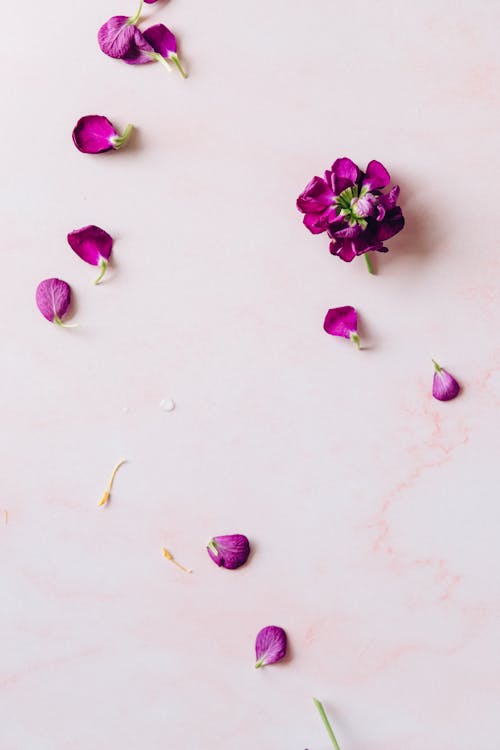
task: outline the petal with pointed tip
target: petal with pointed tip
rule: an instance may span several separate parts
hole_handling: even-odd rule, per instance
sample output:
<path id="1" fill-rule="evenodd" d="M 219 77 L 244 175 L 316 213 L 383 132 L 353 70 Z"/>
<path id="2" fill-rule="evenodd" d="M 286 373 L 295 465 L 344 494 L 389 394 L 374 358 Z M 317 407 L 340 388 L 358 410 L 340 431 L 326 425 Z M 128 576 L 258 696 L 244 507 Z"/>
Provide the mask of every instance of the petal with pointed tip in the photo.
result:
<path id="1" fill-rule="evenodd" d="M 366 172 L 362 184 L 362 186 L 366 188 L 370 191 L 386 187 L 390 182 L 390 175 L 386 168 L 379 162 L 375 160 L 371 160 L 367 166 Z"/>
<path id="2" fill-rule="evenodd" d="M 257 662 L 255 667 L 260 667 L 276 663 L 285 657 L 287 649 L 287 637 L 283 628 L 276 626 L 266 626 L 258 632 L 256 639 L 255 650 Z"/>
<path id="3" fill-rule="evenodd" d="M 144 37 L 154 50 L 156 52 L 164 57 L 168 58 L 173 53 L 177 53 L 177 44 L 175 35 L 163 24 L 160 23 L 150 27 L 144 31 Z"/>
<path id="4" fill-rule="evenodd" d="M 448 401 L 454 399 L 459 394 L 460 386 L 454 377 L 446 370 L 435 364 L 435 371 L 433 379 L 433 383 L 432 394 L 435 399 L 442 401 Z"/>
<path id="5" fill-rule="evenodd" d="M 343 306 L 328 310 L 324 322 L 324 330 L 329 334 L 335 336 L 339 336 L 350 339 L 352 333 L 357 334 L 357 328 L 358 318 L 356 309 L 351 306 Z"/>
<path id="6" fill-rule="evenodd" d="M 91 154 L 100 153 L 114 149 L 112 139 L 118 136 L 118 133 L 110 121 L 105 116 L 99 115 L 86 115 L 79 119 L 73 131 L 72 136 L 74 144 L 81 152 Z"/>

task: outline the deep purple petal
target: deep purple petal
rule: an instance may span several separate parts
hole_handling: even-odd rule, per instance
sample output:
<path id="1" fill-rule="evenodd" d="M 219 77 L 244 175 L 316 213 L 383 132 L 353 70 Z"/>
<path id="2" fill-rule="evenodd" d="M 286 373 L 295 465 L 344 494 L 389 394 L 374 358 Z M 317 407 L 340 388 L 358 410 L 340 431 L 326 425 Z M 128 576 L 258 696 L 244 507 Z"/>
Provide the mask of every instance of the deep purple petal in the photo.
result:
<path id="1" fill-rule="evenodd" d="M 329 334 L 335 336 L 339 336 L 350 339 L 352 333 L 357 333 L 357 312 L 355 308 L 351 306 L 343 306 L 328 310 L 324 322 L 324 330 Z"/>
<path id="2" fill-rule="evenodd" d="M 67 239 L 70 246 L 79 257 L 86 262 L 97 267 L 103 259 L 108 260 L 111 254 L 113 243 L 112 237 L 104 230 L 94 225 L 90 225 L 73 231 L 67 235 Z"/>
<path id="3" fill-rule="evenodd" d="M 432 394 L 435 399 L 442 401 L 446 401 L 454 399 L 458 394 L 460 390 L 460 386 L 454 377 L 447 371 L 435 363 L 434 362 L 436 371 L 434 372 Z"/>
<path id="4" fill-rule="evenodd" d="M 304 190 L 299 196 L 297 200 L 297 206 L 298 210 L 304 213 L 318 213 L 331 206 L 333 202 L 334 195 L 332 190 L 325 180 L 316 175 L 308 184 Z"/>
<path id="5" fill-rule="evenodd" d="M 255 650 L 257 659 L 256 668 L 275 663 L 283 659 L 286 654 L 287 646 L 287 637 L 285 632 L 281 627 L 275 626 L 268 626 L 259 631 L 256 638 Z"/>
<path id="6" fill-rule="evenodd" d="M 318 234 L 326 231 L 328 227 L 329 223 L 329 214 L 327 210 L 322 213 L 317 213 L 305 214 L 303 221 L 304 225 L 308 228 L 310 232 L 314 234 Z"/>
<path id="7" fill-rule="evenodd" d="M 361 185 L 369 190 L 381 189 L 390 184 L 390 175 L 384 166 L 380 162 L 373 160 L 368 163 L 365 175 Z"/>
<path id="8" fill-rule="evenodd" d="M 144 0 L 144 2 L 148 4 L 152 4 L 156 2 L 158 0 Z"/>
<path id="9" fill-rule="evenodd" d="M 332 175 L 332 183 L 335 194 L 338 195 L 348 187 L 352 187 L 357 181 L 360 175 L 359 169 L 355 163 L 348 158 L 344 157 L 336 160 L 331 167 Z"/>
<path id="10" fill-rule="evenodd" d="M 43 316 L 51 322 L 60 322 L 69 309 L 71 301 L 71 287 L 64 281 L 57 278 L 49 278 L 39 283 L 36 290 L 36 302 L 39 309 Z"/>
<path id="11" fill-rule="evenodd" d="M 98 42 L 101 49 L 105 54 L 113 58 L 121 59 L 129 53 L 134 44 L 134 36 L 135 26 L 131 24 L 128 16 L 114 16 L 107 21 L 98 31 Z"/>
<path id="12" fill-rule="evenodd" d="M 397 207 L 386 213 L 383 219 L 378 221 L 374 228 L 374 232 L 376 239 L 382 242 L 392 237 L 401 231 L 404 227 L 405 221 L 400 208 Z"/>
<path id="13" fill-rule="evenodd" d="M 154 51 L 166 58 L 177 52 L 177 44 L 175 35 L 163 24 L 160 23 L 148 28 L 144 32 L 144 36 L 147 41 L 152 47 Z"/>
<path id="14" fill-rule="evenodd" d="M 79 119 L 73 131 L 72 135 L 74 144 L 81 152 L 93 154 L 108 151 L 113 149 L 112 138 L 116 137 L 118 134 L 111 122 L 106 117 L 99 115 L 88 115 Z"/>
<path id="15" fill-rule="evenodd" d="M 231 535 L 214 536 L 207 547 L 208 554 L 211 558 L 219 567 L 223 567 L 229 569 L 235 569 L 243 565 L 247 560 L 250 553 L 250 545 L 247 537 L 240 534 L 235 534 Z"/>
<path id="16" fill-rule="evenodd" d="M 145 38 L 143 33 L 138 28 L 134 27 L 133 43 L 126 55 L 123 56 L 123 61 L 130 65 L 139 65 L 154 62 L 154 49 Z"/>

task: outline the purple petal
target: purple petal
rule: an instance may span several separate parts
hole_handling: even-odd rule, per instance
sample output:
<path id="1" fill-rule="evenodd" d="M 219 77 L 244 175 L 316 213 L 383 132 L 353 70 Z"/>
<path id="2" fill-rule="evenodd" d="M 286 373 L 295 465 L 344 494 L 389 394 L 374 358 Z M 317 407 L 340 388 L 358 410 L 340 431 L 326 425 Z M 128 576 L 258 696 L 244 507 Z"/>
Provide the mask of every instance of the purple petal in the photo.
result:
<path id="1" fill-rule="evenodd" d="M 57 278 L 49 278 L 39 283 L 36 290 L 36 302 L 39 309 L 43 316 L 51 322 L 60 323 L 70 307 L 71 299 L 71 288 L 66 282 Z"/>
<path id="2" fill-rule="evenodd" d="M 70 246 L 79 257 L 86 262 L 94 266 L 98 266 L 104 258 L 106 262 L 110 257 L 113 245 L 113 239 L 106 231 L 94 225 L 90 225 L 73 231 L 67 235 L 67 239 Z"/>
<path id="3" fill-rule="evenodd" d="M 361 185 L 369 190 L 381 189 L 390 184 L 390 175 L 384 166 L 380 162 L 373 160 L 368 163 L 365 176 Z"/>
<path id="4" fill-rule="evenodd" d="M 275 663 L 283 659 L 286 654 L 287 646 L 287 637 L 285 632 L 281 627 L 275 626 L 268 626 L 259 631 L 256 638 L 255 650 L 257 659 L 256 668 Z"/>
<path id="5" fill-rule="evenodd" d="M 375 230 L 375 235 L 376 239 L 382 242 L 392 237 L 401 231 L 404 227 L 405 221 L 400 208 L 397 207 L 386 213 L 383 219 L 378 221 Z"/>
<path id="6" fill-rule="evenodd" d="M 74 144 L 81 152 L 93 154 L 108 151 L 114 149 L 112 139 L 118 136 L 118 134 L 111 122 L 106 117 L 99 115 L 88 115 L 79 119 L 77 124 L 74 129 L 72 135 Z"/>
<path id="7" fill-rule="evenodd" d="M 316 175 L 308 184 L 304 190 L 299 196 L 297 200 L 297 209 L 303 213 L 317 213 L 321 212 L 326 208 L 332 206 L 334 195 L 332 190 L 326 181 Z"/>
<path id="8" fill-rule="evenodd" d="M 382 220 L 387 212 L 393 209 L 396 205 L 400 192 L 400 188 L 396 185 L 391 189 L 389 193 L 379 196 L 377 206 L 377 211 L 378 213 L 377 218 L 378 222 Z"/>
<path id="9" fill-rule="evenodd" d="M 153 47 L 148 42 L 145 38 L 143 33 L 138 29 L 134 27 L 133 43 L 126 55 L 122 57 L 123 61 L 130 65 L 137 65 L 151 63 L 155 60 Z"/>
<path id="10" fill-rule="evenodd" d="M 147 41 L 151 45 L 155 52 L 166 58 L 177 52 L 177 45 L 175 36 L 165 25 L 161 23 L 148 28 L 144 32 L 144 36 Z"/>
<path id="11" fill-rule="evenodd" d="M 344 307 L 332 308 L 327 313 L 324 322 L 324 330 L 329 334 L 335 336 L 339 336 L 350 339 L 352 334 L 357 334 L 357 312 L 355 308 L 351 306 L 342 306 Z"/>
<path id="12" fill-rule="evenodd" d="M 250 545 L 247 537 L 240 534 L 214 536 L 207 546 L 207 550 L 210 557 L 219 567 L 223 567 L 229 569 L 235 569 L 243 565 L 247 560 L 250 553 Z"/>
<path id="13" fill-rule="evenodd" d="M 434 362 L 435 370 L 433 381 L 432 395 L 436 399 L 442 401 L 448 401 L 454 399 L 458 394 L 460 390 L 460 386 L 453 376 L 447 371 Z"/>
<path id="14" fill-rule="evenodd" d="M 148 4 L 152 4 L 156 2 L 158 0 L 144 0 L 144 2 Z"/>
<path id="15" fill-rule="evenodd" d="M 106 55 L 116 59 L 121 59 L 129 53 L 134 44 L 134 35 L 135 27 L 127 16 L 114 16 L 107 21 L 98 31 L 98 42 L 101 49 Z"/>
<path id="16" fill-rule="evenodd" d="M 308 228 L 310 232 L 314 234 L 318 234 L 324 232 L 328 229 L 329 221 L 329 211 L 325 211 L 321 213 L 315 213 L 305 214 L 303 221 L 304 225 Z"/>
<path id="17" fill-rule="evenodd" d="M 336 160 L 331 167 L 332 177 L 332 182 L 335 194 L 338 195 L 348 187 L 352 187 L 357 181 L 359 179 L 360 173 L 359 169 L 356 164 L 348 158 L 344 157 Z"/>

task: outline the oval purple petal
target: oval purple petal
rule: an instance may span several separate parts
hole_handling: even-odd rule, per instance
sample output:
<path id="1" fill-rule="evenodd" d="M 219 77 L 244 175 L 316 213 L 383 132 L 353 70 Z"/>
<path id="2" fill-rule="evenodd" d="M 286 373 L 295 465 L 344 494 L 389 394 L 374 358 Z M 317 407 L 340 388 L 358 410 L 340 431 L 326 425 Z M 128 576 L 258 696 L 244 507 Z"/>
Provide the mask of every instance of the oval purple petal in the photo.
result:
<path id="1" fill-rule="evenodd" d="M 177 45 L 175 36 L 165 25 L 160 23 L 146 29 L 143 34 L 147 42 L 151 45 L 155 52 L 167 58 L 173 53 L 177 53 Z"/>
<path id="2" fill-rule="evenodd" d="M 134 35 L 135 27 L 127 16 L 115 16 L 111 18 L 99 29 L 97 37 L 100 48 L 106 55 L 116 59 L 121 59 L 130 52 L 130 50 L 134 43 Z"/>
<path id="3" fill-rule="evenodd" d="M 67 312 L 71 303 L 71 289 L 67 282 L 57 278 L 48 278 L 39 283 L 36 290 L 36 303 L 40 311 L 45 318 L 51 322 L 58 321 L 60 322 Z"/>
<path id="4" fill-rule="evenodd" d="M 108 151 L 113 149 L 112 138 L 117 137 L 118 133 L 110 121 L 105 116 L 97 115 L 88 115 L 80 118 L 75 127 L 72 134 L 73 141 L 76 147 L 83 153 L 94 154 Z"/>
<path id="5" fill-rule="evenodd" d="M 134 27 L 134 33 L 133 42 L 127 54 L 122 57 L 123 61 L 130 65 L 136 65 L 147 64 L 155 61 L 155 51 L 145 38 L 143 33 L 138 28 Z"/>
<path id="6" fill-rule="evenodd" d="M 433 383 L 432 394 L 435 399 L 442 401 L 448 401 L 454 399 L 458 394 L 460 390 L 459 384 L 453 376 L 447 371 L 435 364 L 436 370 L 433 379 Z"/>
<path id="7" fill-rule="evenodd" d="M 362 186 L 370 190 L 381 189 L 386 187 L 390 182 L 390 175 L 386 168 L 379 162 L 375 160 L 371 160 L 367 166 L 365 177 L 362 182 Z"/>
<path id="8" fill-rule="evenodd" d="M 73 251 L 84 261 L 94 266 L 99 265 L 102 259 L 108 260 L 111 254 L 113 245 L 113 239 L 106 231 L 95 225 L 90 225 L 73 231 L 67 235 L 68 242 Z"/>
<path id="9" fill-rule="evenodd" d="M 350 339 L 352 333 L 357 334 L 357 312 L 355 308 L 351 306 L 343 306 L 328 310 L 324 322 L 324 329 L 329 335 L 339 336 Z"/>
<path id="10" fill-rule="evenodd" d="M 247 537 L 240 534 L 234 534 L 232 535 L 225 535 L 213 537 L 207 546 L 207 551 L 212 560 L 220 567 L 231 569 L 235 569 L 243 565 L 248 559 L 250 552 L 250 545 Z"/>
<path id="11" fill-rule="evenodd" d="M 276 626 L 267 626 L 259 631 L 256 638 L 255 650 L 257 662 L 256 665 L 257 668 L 275 663 L 281 660 L 285 657 L 287 648 L 287 637 L 283 628 Z"/>

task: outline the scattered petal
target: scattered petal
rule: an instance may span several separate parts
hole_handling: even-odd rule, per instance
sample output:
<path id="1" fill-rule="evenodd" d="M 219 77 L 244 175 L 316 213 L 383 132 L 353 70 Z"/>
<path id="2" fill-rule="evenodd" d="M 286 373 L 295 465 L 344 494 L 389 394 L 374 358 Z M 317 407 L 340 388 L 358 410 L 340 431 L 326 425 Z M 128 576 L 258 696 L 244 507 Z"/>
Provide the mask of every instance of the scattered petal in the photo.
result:
<path id="1" fill-rule="evenodd" d="M 257 661 L 255 666 L 258 668 L 275 663 L 281 660 L 285 657 L 287 648 L 287 637 L 285 632 L 281 627 L 275 626 L 267 626 L 257 633 L 255 648 Z"/>
<path id="2" fill-rule="evenodd" d="M 193 572 L 191 569 L 186 568 L 176 561 L 172 554 L 164 547 L 162 547 L 162 553 L 165 558 L 170 561 L 183 571 L 189 574 Z"/>
<path id="3" fill-rule="evenodd" d="M 433 379 L 433 383 L 432 394 L 435 399 L 442 401 L 448 401 L 454 399 L 459 394 L 460 386 L 454 377 L 447 371 L 440 366 L 437 362 L 433 360 L 435 371 Z"/>
<path id="4" fill-rule="evenodd" d="M 250 545 L 247 537 L 240 534 L 233 534 L 213 537 L 207 546 L 207 550 L 210 557 L 219 567 L 223 567 L 229 569 L 235 569 L 243 565 L 248 559 L 250 552 Z"/>
<path id="5" fill-rule="evenodd" d="M 89 225 L 80 229 L 70 232 L 67 236 L 68 243 L 75 253 L 83 260 L 91 265 L 100 267 L 101 273 L 94 283 L 98 284 L 101 280 L 107 268 L 109 258 L 111 254 L 113 245 L 113 239 L 106 231 L 95 225 Z"/>
<path id="6" fill-rule="evenodd" d="M 106 23 L 102 25 L 98 32 L 98 42 L 101 49 L 106 55 L 116 59 L 123 59 L 128 55 L 133 54 L 134 49 L 140 40 L 135 33 L 139 31 L 135 24 L 138 22 L 142 8 L 143 0 L 140 0 L 139 8 L 135 15 L 131 17 L 123 16 L 115 16 L 110 18 Z"/>
<path id="7" fill-rule="evenodd" d="M 88 115 L 80 118 L 75 127 L 72 134 L 73 141 L 75 145 L 81 153 L 95 154 L 122 148 L 127 142 L 131 134 L 133 126 L 128 124 L 121 136 L 111 122 L 105 116 L 97 115 Z"/>
<path id="8" fill-rule="evenodd" d="M 98 507 L 105 506 L 109 502 L 112 488 L 115 477 L 118 470 L 126 461 L 125 459 L 121 459 L 114 468 L 111 475 L 108 485 L 99 503 L 98 502 Z"/>
<path id="9" fill-rule="evenodd" d="M 171 60 L 176 66 L 183 77 L 187 79 L 187 75 L 182 66 L 179 60 L 177 52 L 177 43 L 175 35 L 163 24 L 157 24 L 144 31 L 144 38 L 152 47 L 156 54 L 167 60 Z"/>
<path id="10" fill-rule="evenodd" d="M 165 398 L 160 401 L 160 406 L 163 410 L 167 412 L 171 412 L 175 410 L 176 405 L 173 399 L 169 398 Z"/>
<path id="11" fill-rule="evenodd" d="M 71 289 L 68 283 L 58 278 L 51 278 L 41 281 L 36 290 L 36 302 L 39 309 L 43 316 L 48 320 L 60 326 L 64 326 L 62 319 L 67 313 L 71 303 Z"/>
<path id="12" fill-rule="evenodd" d="M 357 329 L 358 317 L 356 309 L 351 306 L 342 306 L 344 307 L 332 308 L 327 313 L 324 322 L 324 330 L 330 335 L 343 337 L 352 340 L 360 349 L 360 340 Z"/>

